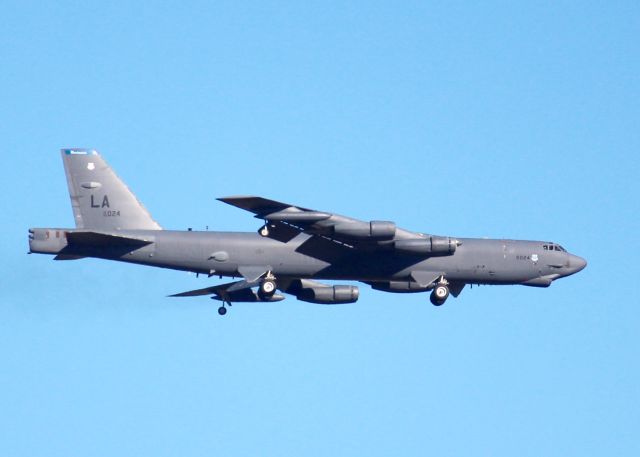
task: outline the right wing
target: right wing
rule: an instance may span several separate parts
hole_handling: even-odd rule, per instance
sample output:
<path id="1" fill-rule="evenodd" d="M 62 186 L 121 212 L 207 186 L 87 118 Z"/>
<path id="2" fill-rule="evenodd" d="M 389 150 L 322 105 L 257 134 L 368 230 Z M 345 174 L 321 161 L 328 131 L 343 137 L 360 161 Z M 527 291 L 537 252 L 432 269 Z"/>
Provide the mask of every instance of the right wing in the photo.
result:
<path id="1" fill-rule="evenodd" d="M 345 285 L 329 285 L 307 279 L 284 278 L 278 281 L 278 289 L 288 294 L 294 295 L 299 300 L 313 303 L 326 304 L 335 304 L 352 303 L 358 300 L 359 290 L 357 286 Z M 284 295 L 276 294 L 268 298 L 263 297 L 256 292 L 252 288 L 259 285 L 259 281 L 250 282 L 243 280 L 171 295 L 169 297 L 186 297 L 212 295 L 212 298 L 230 304 L 236 302 L 272 302 L 284 300 Z"/>
<path id="2" fill-rule="evenodd" d="M 212 295 L 213 299 L 226 302 L 256 302 L 269 301 L 271 302 L 284 300 L 284 295 L 275 294 L 267 300 L 260 298 L 257 293 L 251 289 L 259 283 L 257 282 L 250 282 L 243 280 L 200 289 L 193 290 L 171 295 L 168 297 L 186 297 Z"/>

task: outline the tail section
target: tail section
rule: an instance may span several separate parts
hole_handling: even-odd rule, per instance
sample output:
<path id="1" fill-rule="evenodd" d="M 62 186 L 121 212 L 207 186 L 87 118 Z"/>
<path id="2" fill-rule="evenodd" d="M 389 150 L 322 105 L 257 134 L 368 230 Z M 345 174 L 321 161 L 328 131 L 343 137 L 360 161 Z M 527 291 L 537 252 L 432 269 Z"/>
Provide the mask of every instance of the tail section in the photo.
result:
<path id="1" fill-rule="evenodd" d="M 77 228 L 110 230 L 131 229 L 161 230 L 162 228 L 152 217 L 131 191 L 113 171 L 96 150 L 73 148 L 60 150 L 62 157 L 66 174 L 75 222 Z"/>

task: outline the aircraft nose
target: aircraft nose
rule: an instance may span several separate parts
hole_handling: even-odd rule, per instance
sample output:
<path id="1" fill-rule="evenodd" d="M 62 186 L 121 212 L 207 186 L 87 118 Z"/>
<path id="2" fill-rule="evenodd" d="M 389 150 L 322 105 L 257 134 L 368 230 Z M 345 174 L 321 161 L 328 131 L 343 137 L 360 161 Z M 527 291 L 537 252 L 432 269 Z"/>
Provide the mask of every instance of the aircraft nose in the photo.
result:
<path id="1" fill-rule="evenodd" d="M 571 274 L 577 273 L 585 268 L 587 264 L 586 260 L 578 256 L 571 254 L 570 255 L 569 263 Z"/>

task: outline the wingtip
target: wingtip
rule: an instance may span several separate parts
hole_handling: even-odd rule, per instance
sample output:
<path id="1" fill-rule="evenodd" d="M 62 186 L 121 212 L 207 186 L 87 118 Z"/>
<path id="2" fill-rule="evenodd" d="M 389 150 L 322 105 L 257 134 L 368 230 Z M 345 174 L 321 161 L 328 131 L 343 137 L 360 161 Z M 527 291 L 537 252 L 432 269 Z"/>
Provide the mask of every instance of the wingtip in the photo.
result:
<path id="1" fill-rule="evenodd" d="M 193 296 L 192 292 L 194 292 L 195 291 L 187 291 L 189 292 L 184 292 L 168 295 L 167 294 L 166 298 L 179 298 Z"/>

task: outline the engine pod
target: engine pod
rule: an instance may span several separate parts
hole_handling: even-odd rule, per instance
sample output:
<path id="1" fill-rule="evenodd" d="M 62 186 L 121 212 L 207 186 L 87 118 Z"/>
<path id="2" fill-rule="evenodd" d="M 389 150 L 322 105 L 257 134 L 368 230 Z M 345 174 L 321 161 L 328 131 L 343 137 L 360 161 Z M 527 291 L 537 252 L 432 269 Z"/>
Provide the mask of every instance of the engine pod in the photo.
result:
<path id="1" fill-rule="evenodd" d="M 456 239 L 448 237 L 432 236 L 426 238 L 402 240 L 397 240 L 393 242 L 394 249 L 399 253 L 409 255 L 445 256 L 454 254 L 459 243 Z"/>
<path id="2" fill-rule="evenodd" d="M 359 297 L 359 290 L 357 286 L 345 285 L 338 285 L 334 286 L 310 287 L 302 288 L 296 296 L 298 300 L 320 304 L 343 304 L 356 302 Z"/>
<path id="3" fill-rule="evenodd" d="M 371 221 L 369 222 L 353 221 L 340 223 L 333 226 L 333 231 L 335 235 L 349 238 L 360 239 L 386 240 L 390 240 L 394 238 L 396 233 L 396 223 L 389 221 Z"/>

